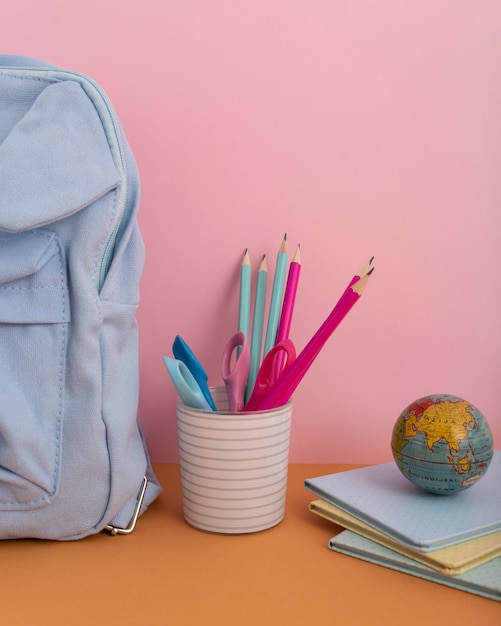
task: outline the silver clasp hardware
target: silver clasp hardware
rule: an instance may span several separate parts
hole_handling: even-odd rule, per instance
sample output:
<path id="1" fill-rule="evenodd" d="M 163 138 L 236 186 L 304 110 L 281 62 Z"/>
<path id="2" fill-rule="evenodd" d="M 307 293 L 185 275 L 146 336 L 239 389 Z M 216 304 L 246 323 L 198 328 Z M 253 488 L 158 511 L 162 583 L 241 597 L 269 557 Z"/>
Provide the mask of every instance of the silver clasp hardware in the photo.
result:
<path id="1" fill-rule="evenodd" d="M 147 476 L 144 476 L 140 491 L 138 496 L 134 513 L 130 521 L 128 526 L 126 528 L 122 528 L 109 524 L 105 525 L 104 529 L 110 532 L 112 536 L 119 535 L 126 535 L 132 533 L 135 527 L 138 518 L 140 513 L 141 508 L 144 498 L 148 482 Z"/>

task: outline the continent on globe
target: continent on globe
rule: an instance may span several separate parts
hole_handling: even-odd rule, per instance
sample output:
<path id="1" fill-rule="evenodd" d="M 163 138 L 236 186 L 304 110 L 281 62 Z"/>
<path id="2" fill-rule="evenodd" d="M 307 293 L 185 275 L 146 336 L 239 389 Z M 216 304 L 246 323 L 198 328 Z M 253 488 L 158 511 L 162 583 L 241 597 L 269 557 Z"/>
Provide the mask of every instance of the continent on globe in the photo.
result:
<path id="1" fill-rule="evenodd" d="M 435 404 L 429 399 L 421 404 L 422 411 L 421 415 L 417 415 L 415 411 L 411 412 L 405 423 L 405 436 L 406 440 L 420 432 L 424 433 L 429 450 L 432 451 L 435 444 L 443 438 L 450 450 L 449 461 L 459 473 L 469 471 L 471 463 L 467 456 L 455 460 L 454 454 L 460 452 L 460 443 L 468 437 L 468 428 L 472 429 L 473 416 L 468 410 L 468 402 L 461 400 L 456 401 L 444 400 Z"/>
<path id="2" fill-rule="evenodd" d="M 393 429 L 391 446 L 394 458 L 403 475 L 417 486 L 431 493 L 450 494 L 474 485 L 485 474 L 493 454 L 493 439 L 488 423 L 478 409 L 462 398 L 444 394 L 423 397 L 409 405 L 399 417 Z"/>

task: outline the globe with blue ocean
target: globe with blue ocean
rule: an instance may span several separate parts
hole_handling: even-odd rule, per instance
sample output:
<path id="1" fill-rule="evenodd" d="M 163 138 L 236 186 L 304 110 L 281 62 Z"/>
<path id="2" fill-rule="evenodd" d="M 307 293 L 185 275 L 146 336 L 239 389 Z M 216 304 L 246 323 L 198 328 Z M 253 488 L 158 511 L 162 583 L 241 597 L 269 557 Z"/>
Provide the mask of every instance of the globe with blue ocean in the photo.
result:
<path id="1" fill-rule="evenodd" d="M 402 474 L 416 486 L 430 493 L 445 495 L 453 494 L 473 486 L 483 477 L 487 470 L 493 455 L 493 438 L 488 422 L 477 408 L 469 402 L 459 397 L 446 394 L 424 396 L 411 404 L 401 413 L 393 429 L 391 443 L 394 459 Z"/>

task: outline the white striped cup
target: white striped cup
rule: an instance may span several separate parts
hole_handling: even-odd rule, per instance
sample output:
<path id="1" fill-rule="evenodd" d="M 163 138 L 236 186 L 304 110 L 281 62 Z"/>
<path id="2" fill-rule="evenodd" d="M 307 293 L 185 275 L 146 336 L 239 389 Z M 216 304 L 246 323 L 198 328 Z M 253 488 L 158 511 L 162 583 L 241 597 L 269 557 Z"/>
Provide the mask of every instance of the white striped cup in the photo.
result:
<path id="1" fill-rule="evenodd" d="M 286 493 L 292 402 L 272 410 L 250 412 L 228 413 L 225 387 L 211 388 L 218 412 L 205 411 L 188 407 L 178 399 L 176 407 L 178 438 L 182 486 L 184 517 L 189 524 L 204 531 L 229 534 L 249 533 L 267 529 L 279 523 L 284 518 Z"/>

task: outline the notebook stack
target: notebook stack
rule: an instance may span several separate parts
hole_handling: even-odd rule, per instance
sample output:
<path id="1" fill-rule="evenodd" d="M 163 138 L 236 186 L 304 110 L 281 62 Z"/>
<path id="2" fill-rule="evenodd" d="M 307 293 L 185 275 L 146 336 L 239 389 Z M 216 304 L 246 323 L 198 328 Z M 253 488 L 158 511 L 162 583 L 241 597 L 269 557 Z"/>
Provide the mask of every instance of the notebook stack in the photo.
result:
<path id="1" fill-rule="evenodd" d="M 309 479 L 305 480 L 305 487 L 319 498 L 310 503 L 310 511 L 346 529 L 329 540 L 328 546 L 332 550 L 501 602 L 501 451 L 495 451 L 490 467 L 483 478 L 471 488 L 449 496 L 435 495 L 424 492 L 405 479 L 394 462 Z"/>

